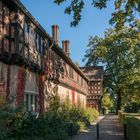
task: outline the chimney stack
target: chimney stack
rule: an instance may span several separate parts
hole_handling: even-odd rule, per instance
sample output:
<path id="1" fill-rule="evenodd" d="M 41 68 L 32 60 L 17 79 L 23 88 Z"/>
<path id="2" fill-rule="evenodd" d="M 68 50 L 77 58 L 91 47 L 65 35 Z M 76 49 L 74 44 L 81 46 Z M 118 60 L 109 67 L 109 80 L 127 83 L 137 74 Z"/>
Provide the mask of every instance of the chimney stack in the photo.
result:
<path id="1" fill-rule="evenodd" d="M 70 41 L 69 40 L 65 40 L 63 41 L 62 42 L 62 48 L 63 50 L 66 54 L 68 57 L 70 55 L 69 44 L 70 46 Z"/>
<path id="2" fill-rule="evenodd" d="M 59 30 L 59 26 L 57 25 L 52 25 L 52 35 L 53 39 L 55 42 L 55 43 L 59 45 L 58 34 Z"/>

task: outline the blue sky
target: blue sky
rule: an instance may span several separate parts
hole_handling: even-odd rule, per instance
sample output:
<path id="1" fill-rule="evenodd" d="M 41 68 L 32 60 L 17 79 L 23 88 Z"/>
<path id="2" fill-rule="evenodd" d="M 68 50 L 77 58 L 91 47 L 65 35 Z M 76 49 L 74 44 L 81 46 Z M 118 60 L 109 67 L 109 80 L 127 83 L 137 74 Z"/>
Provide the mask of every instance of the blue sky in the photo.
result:
<path id="1" fill-rule="evenodd" d="M 113 2 L 112 2 L 108 4 L 108 8 L 101 11 L 96 9 L 89 5 L 92 0 L 85 0 L 86 4 L 84 9 L 82 13 L 82 19 L 78 27 L 74 28 L 70 28 L 70 21 L 72 20 L 72 16 L 67 16 L 69 15 L 64 14 L 64 8 L 69 4 L 70 0 L 66 0 L 69 2 L 66 2 L 60 6 L 58 6 L 52 2 L 54 1 L 52 0 L 21 0 L 21 1 L 30 12 L 43 27 L 51 36 L 52 34 L 51 25 L 55 24 L 59 25 L 59 36 L 60 46 L 62 41 L 67 39 L 70 40 L 70 57 L 71 57 L 73 61 L 76 61 L 82 66 L 86 63 L 82 62 L 88 42 L 89 35 L 96 36 L 94 35 L 102 36 L 105 30 L 110 27 L 109 22 L 110 17 L 111 19 L 111 13 L 114 11 L 113 6 Z"/>

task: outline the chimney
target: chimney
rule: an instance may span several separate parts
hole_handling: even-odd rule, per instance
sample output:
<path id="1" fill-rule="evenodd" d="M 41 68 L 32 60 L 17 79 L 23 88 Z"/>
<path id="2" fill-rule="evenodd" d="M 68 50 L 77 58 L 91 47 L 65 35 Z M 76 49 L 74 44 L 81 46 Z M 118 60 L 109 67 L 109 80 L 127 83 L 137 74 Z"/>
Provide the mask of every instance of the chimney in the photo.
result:
<path id="1" fill-rule="evenodd" d="M 69 40 L 65 40 L 63 41 L 62 42 L 62 48 L 63 50 L 66 54 L 68 57 L 70 55 L 69 44 L 70 46 L 70 41 Z"/>
<path id="2" fill-rule="evenodd" d="M 52 25 L 52 35 L 53 39 L 55 42 L 55 43 L 59 45 L 58 35 L 59 27 L 58 25 Z"/>

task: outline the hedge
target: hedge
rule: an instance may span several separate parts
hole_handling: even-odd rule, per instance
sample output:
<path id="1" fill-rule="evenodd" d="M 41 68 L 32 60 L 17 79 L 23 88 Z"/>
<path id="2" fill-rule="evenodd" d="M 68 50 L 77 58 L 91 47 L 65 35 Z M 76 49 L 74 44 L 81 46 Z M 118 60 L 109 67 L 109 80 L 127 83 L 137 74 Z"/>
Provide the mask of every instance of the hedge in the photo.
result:
<path id="1" fill-rule="evenodd" d="M 126 130 L 127 140 L 140 140 L 140 119 L 132 117 L 127 117 L 125 118 L 126 124 Z"/>
<path id="2" fill-rule="evenodd" d="M 118 110 L 118 116 L 121 123 L 122 124 L 124 124 L 126 116 L 127 117 L 140 117 L 140 113 L 127 113 L 120 110 L 119 112 Z"/>

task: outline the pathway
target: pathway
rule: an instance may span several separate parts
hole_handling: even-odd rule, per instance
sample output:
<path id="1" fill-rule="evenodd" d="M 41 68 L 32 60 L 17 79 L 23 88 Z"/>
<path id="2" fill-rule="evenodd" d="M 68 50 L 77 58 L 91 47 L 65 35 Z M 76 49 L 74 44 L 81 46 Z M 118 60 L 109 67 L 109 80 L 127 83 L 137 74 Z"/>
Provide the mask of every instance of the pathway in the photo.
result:
<path id="1" fill-rule="evenodd" d="M 99 123 L 100 139 L 98 140 L 124 140 L 123 131 L 123 129 L 120 123 L 119 124 L 118 116 L 116 115 L 106 115 Z M 73 137 L 72 140 L 97 140 L 96 135 L 96 125 L 95 123 L 93 124 L 89 127 L 90 128 L 86 130 L 79 133 L 81 134 L 78 135 Z"/>

